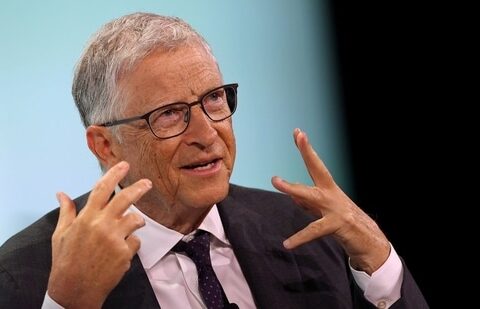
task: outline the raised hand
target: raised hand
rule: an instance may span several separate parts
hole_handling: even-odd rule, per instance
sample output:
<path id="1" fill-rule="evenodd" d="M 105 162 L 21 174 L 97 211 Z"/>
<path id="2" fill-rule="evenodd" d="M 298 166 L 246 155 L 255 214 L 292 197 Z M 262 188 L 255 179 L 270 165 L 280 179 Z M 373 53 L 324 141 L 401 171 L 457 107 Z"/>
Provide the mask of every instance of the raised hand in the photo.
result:
<path id="1" fill-rule="evenodd" d="M 308 171 L 314 183 L 313 187 L 302 184 L 292 184 L 276 176 L 272 178 L 272 183 L 275 188 L 291 196 L 298 205 L 320 218 L 285 240 L 284 245 L 288 250 L 326 235 L 332 234 L 343 247 L 350 258 L 350 262 L 353 267 L 371 274 L 385 262 L 389 255 L 390 245 L 387 239 L 376 223 L 351 200 L 336 184 L 326 167 L 309 142 L 306 134 L 298 129 L 294 129 L 294 141 L 302 156 Z"/>
<path id="2" fill-rule="evenodd" d="M 151 180 L 143 179 L 117 193 L 111 200 L 110 198 L 117 184 L 128 173 L 129 165 L 125 162 L 120 162 L 109 170 L 96 184 L 91 192 L 86 205 L 77 216 L 75 206 L 72 200 L 65 193 L 58 193 L 57 197 L 60 203 L 60 212 L 56 229 L 52 237 L 52 267 L 48 284 L 48 293 L 51 298 L 64 307 L 73 308 L 100 308 L 109 292 L 116 286 L 130 266 L 131 260 L 140 247 L 140 240 L 131 234 L 145 224 L 143 218 L 133 213 L 124 214 L 129 206 L 137 200 L 152 187 Z"/>

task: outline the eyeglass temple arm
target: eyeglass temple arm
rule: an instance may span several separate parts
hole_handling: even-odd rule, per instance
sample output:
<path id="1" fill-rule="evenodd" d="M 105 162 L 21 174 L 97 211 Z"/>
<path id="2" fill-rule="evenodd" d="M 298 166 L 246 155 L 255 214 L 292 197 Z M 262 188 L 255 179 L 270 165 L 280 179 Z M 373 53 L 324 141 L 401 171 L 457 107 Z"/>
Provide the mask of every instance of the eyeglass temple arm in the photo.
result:
<path id="1" fill-rule="evenodd" d="M 108 127 L 123 124 L 134 121 L 143 119 L 147 119 L 145 118 L 149 116 L 147 115 L 143 115 L 141 116 L 137 116 L 120 120 L 110 121 L 99 125 L 99 126 Z"/>

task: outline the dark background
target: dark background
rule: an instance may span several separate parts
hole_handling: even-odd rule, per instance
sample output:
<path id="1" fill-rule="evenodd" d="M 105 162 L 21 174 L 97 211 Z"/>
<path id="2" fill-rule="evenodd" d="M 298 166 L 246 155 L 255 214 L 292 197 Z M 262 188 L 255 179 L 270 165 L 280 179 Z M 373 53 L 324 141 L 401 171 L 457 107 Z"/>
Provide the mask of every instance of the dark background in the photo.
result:
<path id="1" fill-rule="evenodd" d="M 437 171 L 442 168 L 437 165 L 439 150 L 437 134 L 439 127 L 432 114 L 431 104 L 440 102 L 442 90 L 438 82 L 441 78 L 435 65 L 438 53 L 435 41 L 439 29 L 432 16 L 436 13 L 430 8 L 416 5 L 382 4 L 370 4 L 331 0 L 330 6 L 340 85 L 339 93 L 346 121 L 350 155 L 353 169 L 355 202 L 375 219 L 407 264 L 431 307 L 437 307 L 439 300 L 434 297 L 442 294 L 439 289 L 441 273 L 453 269 L 433 266 L 448 262 L 442 260 L 444 247 L 435 246 L 433 240 L 440 237 L 441 226 L 435 214 L 442 203 L 442 174 Z"/>

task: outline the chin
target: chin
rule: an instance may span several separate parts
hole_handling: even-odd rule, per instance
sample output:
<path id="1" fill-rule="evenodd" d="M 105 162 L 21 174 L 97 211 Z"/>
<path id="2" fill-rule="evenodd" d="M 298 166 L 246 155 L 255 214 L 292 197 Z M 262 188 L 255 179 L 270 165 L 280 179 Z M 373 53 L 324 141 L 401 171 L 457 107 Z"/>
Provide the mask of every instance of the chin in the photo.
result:
<path id="1" fill-rule="evenodd" d="M 194 208 L 205 208 L 210 207 L 215 204 L 220 202 L 225 199 L 228 194 L 229 186 L 229 182 L 219 184 L 212 184 L 211 186 L 207 186 L 186 192 L 185 197 L 189 200 L 188 204 L 189 204 Z"/>

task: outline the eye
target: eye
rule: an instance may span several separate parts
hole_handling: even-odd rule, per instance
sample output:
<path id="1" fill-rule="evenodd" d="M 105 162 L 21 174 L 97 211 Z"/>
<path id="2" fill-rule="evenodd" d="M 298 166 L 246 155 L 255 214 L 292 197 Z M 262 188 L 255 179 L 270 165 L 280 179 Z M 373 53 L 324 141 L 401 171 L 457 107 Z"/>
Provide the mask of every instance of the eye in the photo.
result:
<path id="1" fill-rule="evenodd" d="M 203 100 L 204 107 L 208 109 L 215 108 L 225 104 L 226 102 L 225 91 L 223 88 L 214 91 L 208 94 Z"/>
<path id="2" fill-rule="evenodd" d="M 217 90 L 216 92 L 214 92 L 208 95 L 207 100 L 215 101 L 219 99 L 220 97 L 220 95 Z"/>
<path id="3" fill-rule="evenodd" d="M 186 111 L 186 107 L 182 105 L 175 105 L 171 106 L 167 106 L 164 108 L 160 109 L 156 112 L 151 115 L 150 120 L 151 125 L 158 128 L 165 128 L 177 125 L 179 122 L 183 121 Z"/>
<path id="4" fill-rule="evenodd" d="M 169 109 L 164 111 L 163 111 L 160 116 L 160 118 L 169 118 L 174 117 L 178 114 L 179 110 L 177 109 Z"/>

